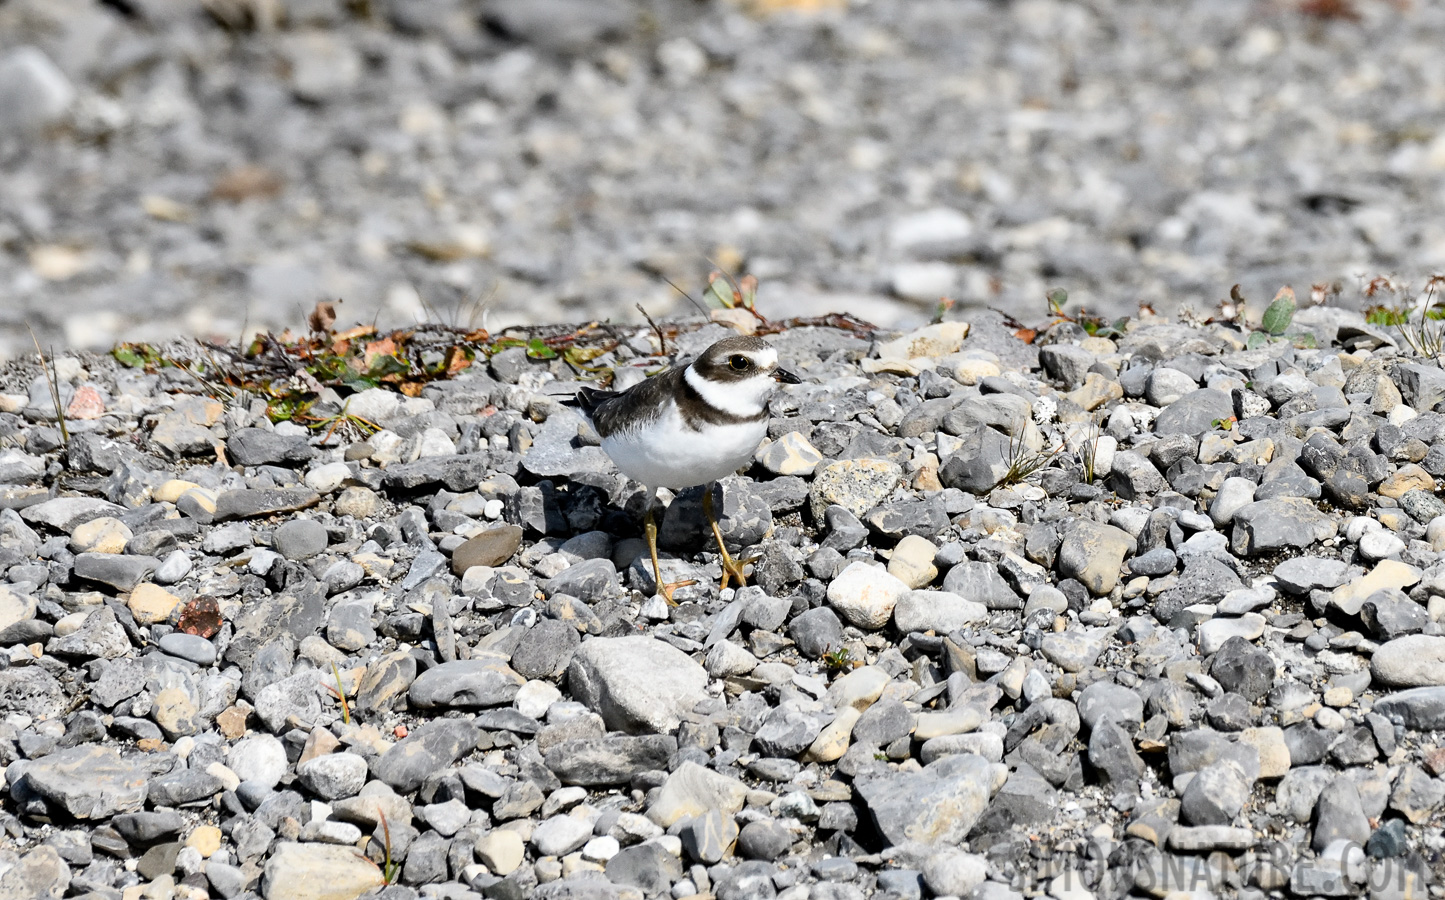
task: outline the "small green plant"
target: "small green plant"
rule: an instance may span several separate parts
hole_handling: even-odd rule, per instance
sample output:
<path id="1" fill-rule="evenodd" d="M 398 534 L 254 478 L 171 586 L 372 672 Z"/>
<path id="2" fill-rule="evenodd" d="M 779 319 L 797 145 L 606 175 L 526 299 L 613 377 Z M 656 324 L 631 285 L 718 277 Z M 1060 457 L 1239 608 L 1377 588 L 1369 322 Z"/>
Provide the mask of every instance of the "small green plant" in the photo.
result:
<path id="1" fill-rule="evenodd" d="M 1445 348 L 1445 306 L 1435 300 L 1436 289 L 1445 285 L 1445 275 L 1434 275 L 1426 283 L 1423 299 L 1408 299 L 1393 311 L 1395 318 L 1394 325 L 1407 345 L 1416 355 L 1438 359 Z M 1367 290 L 1367 296 L 1373 296 L 1370 288 L 1389 290 L 1393 293 L 1404 293 L 1406 289 L 1396 285 L 1387 279 L 1374 279 Z M 1411 311 L 1418 306 L 1418 316 Z M 1384 286 L 1376 287 L 1383 280 Z"/>
<path id="2" fill-rule="evenodd" d="M 41 348 L 33 329 L 29 329 L 42 367 L 51 396 L 61 438 L 62 445 L 68 449 L 69 437 L 68 427 L 60 387 L 58 372 L 46 357 Z"/>
<path id="3" fill-rule="evenodd" d="M 943 322 L 946 314 L 954 308 L 956 301 L 947 297 L 941 297 L 935 308 L 935 312 L 930 324 L 939 324 Z"/>
<path id="4" fill-rule="evenodd" d="M 1232 431 L 1238 420 L 1234 415 L 1226 418 L 1215 419 L 1211 421 L 1211 428 L 1217 430 Z"/>
<path id="5" fill-rule="evenodd" d="M 1079 460 L 1081 465 L 1083 482 L 1093 485 L 1096 478 L 1096 465 L 1098 449 L 1098 443 L 1100 436 L 1100 425 L 1096 422 L 1092 424 L 1089 438 L 1082 443 L 1079 450 Z"/>
<path id="6" fill-rule="evenodd" d="M 381 871 L 384 883 L 388 885 L 395 883 L 400 872 L 400 864 L 392 859 L 392 842 L 387 818 L 384 812 L 378 806 L 378 815 L 383 831 L 383 852 L 384 856 Z"/>
<path id="7" fill-rule="evenodd" d="M 704 293 L 704 301 L 708 306 L 719 309 L 744 309 L 757 314 L 755 307 L 756 294 L 759 282 L 757 278 L 748 274 L 739 279 L 735 279 L 729 274 L 718 268 L 708 274 L 708 287 Z"/>
<path id="8" fill-rule="evenodd" d="M 1062 444 L 1050 449 L 1035 451 L 1028 447 L 1026 441 L 1026 432 L 1027 422 L 1020 421 L 1009 441 L 1008 469 L 999 483 L 1006 486 L 1020 482 L 1047 466 L 1064 449 Z"/>
<path id="9" fill-rule="evenodd" d="M 174 364 L 152 345 L 145 343 L 122 343 L 114 347 L 111 352 L 112 356 L 120 363 L 126 367 L 151 371 Z"/>
<path id="10" fill-rule="evenodd" d="M 826 669 L 833 673 L 848 671 L 858 667 L 860 663 L 852 658 L 850 650 L 846 647 L 841 647 L 835 650 L 830 647 L 823 655 L 822 660 Z"/>
<path id="11" fill-rule="evenodd" d="M 1122 334 L 1129 321 L 1127 316 L 1120 318 L 1111 325 L 1103 318 L 1089 313 L 1082 306 L 1076 314 L 1069 314 L 1065 309 L 1068 299 L 1068 292 L 1062 288 L 1054 288 L 1046 293 L 1046 301 L 1050 315 L 1055 322 L 1071 322 L 1077 324 L 1090 336 L 1101 337 L 1110 337 Z"/>
<path id="12" fill-rule="evenodd" d="M 343 682 L 336 663 L 332 661 L 331 665 L 335 682 L 335 687 L 327 686 L 337 699 L 341 708 L 344 723 L 350 726 L 351 720 L 349 709 L 349 705 Z"/>
<path id="13" fill-rule="evenodd" d="M 349 413 L 344 406 L 342 411 L 336 415 L 319 419 L 309 423 L 309 427 L 313 430 L 327 429 L 322 442 L 327 444 L 339 429 L 345 434 L 349 432 L 356 434 L 364 438 L 376 433 L 381 430 L 381 426 L 361 416 Z"/>
<path id="14" fill-rule="evenodd" d="M 1274 341 L 1288 340 L 1296 347 L 1302 349 L 1318 347 L 1314 335 L 1305 332 L 1289 331 L 1297 308 L 1295 291 L 1289 286 L 1283 286 L 1263 313 L 1259 330 L 1251 332 L 1246 340 L 1246 349 L 1258 349 Z M 1240 292 L 1238 284 L 1231 289 L 1231 297 L 1242 311 L 1246 301 Z"/>

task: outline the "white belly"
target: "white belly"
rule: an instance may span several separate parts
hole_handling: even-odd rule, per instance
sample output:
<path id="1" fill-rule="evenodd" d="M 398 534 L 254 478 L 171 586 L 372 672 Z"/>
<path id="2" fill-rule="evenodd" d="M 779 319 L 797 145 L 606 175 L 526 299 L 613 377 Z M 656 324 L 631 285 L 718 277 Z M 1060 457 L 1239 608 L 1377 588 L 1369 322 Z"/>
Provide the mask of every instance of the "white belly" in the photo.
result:
<path id="1" fill-rule="evenodd" d="M 646 428 L 612 435 L 602 441 L 602 447 L 624 475 L 649 487 L 664 487 L 674 490 L 705 484 L 729 475 L 749 462 L 767 431 L 767 421 L 737 425 L 706 425 L 700 432 L 686 429 L 681 418 L 674 407 Z"/>

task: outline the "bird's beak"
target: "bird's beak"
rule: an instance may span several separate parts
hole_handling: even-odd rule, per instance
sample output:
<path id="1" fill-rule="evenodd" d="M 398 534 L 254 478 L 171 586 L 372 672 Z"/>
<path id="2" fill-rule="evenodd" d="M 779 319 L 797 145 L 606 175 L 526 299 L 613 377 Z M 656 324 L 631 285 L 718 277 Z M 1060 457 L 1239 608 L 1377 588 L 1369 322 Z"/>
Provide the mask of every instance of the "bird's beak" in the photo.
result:
<path id="1" fill-rule="evenodd" d="M 772 376 L 775 381 L 786 384 L 799 384 L 803 382 L 798 376 L 784 369 L 779 368 L 774 371 Z"/>

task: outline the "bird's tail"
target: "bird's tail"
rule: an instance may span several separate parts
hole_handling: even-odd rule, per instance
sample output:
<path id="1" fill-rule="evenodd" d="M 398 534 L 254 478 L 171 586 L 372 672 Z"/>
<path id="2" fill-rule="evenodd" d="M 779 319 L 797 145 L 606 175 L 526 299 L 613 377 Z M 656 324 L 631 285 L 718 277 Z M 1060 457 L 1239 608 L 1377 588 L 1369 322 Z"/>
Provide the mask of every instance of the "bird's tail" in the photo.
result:
<path id="1" fill-rule="evenodd" d="M 613 392 L 586 387 L 580 387 L 575 394 L 571 395 L 560 401 L 565 405 L 574 406 L 585 416 L 590 420 L 596 408 L 607 399 L 614 396 Z"/>

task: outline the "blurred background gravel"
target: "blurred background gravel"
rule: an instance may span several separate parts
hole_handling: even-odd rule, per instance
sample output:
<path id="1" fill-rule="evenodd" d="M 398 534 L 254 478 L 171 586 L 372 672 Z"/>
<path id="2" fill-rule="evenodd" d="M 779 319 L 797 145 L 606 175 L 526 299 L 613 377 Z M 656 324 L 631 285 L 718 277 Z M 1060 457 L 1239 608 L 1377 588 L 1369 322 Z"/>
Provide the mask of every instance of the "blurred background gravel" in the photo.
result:
<path id="1" fill-rule="evenodd" d="M 679 307 L 664 276 L 696 291 L 712 261 L 762 277 L 761 307 L 772 316 L 846 310 L 887 325 L 928 320 L 940 295 L 1037 318 L 1049 286 L 1113 316 L 1148 302 L 1160 310 L 1211 309 L 1237 281 L 1260 307 L 1279 285 L 1340 284 L 1349 303 L 1363 273 L 1418 278 L 1445 265 L 1445 4 L 1427 2 L 1203 0 L 1199 2 L 896 0 L 834 4 L 819 0 L 0 0 L 0 358 L 27 351 L 31 324 L 44 342 L 83 348 L 184 333 L 235 339 L 245 330 L 299 326 L 316 300 L 343 298 L 340 318 L 397 325 L 423 318 L 482 324 L 637 317 L 638 301 L 659 316 Z"/>

